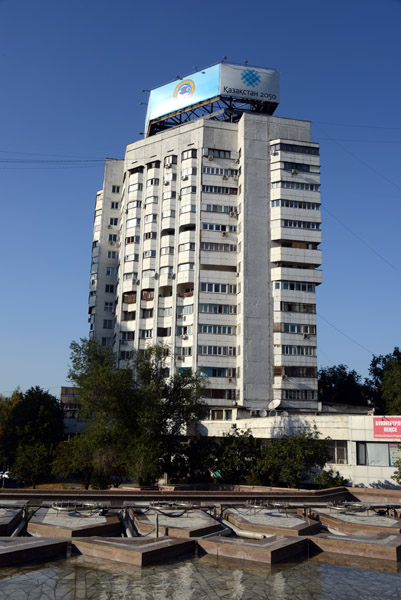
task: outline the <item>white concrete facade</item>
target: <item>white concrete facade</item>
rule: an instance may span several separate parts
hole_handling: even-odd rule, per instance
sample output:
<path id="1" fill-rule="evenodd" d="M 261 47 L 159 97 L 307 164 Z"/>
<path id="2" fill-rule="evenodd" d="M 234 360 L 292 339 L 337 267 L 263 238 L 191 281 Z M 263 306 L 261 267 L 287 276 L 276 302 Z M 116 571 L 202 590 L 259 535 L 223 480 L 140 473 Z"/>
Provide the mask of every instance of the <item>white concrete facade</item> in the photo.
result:
<path id="1" fill-rule="evenodd" d="M 371 415 L 332 414 L 298 415 L 285 417 L 280 416 L 263 418 L 247 418 L 236 421 L 237 427 L 242 431 L 250 430 L 254 437 L 258 438 L 269 439 L 292 433 L 296 433 L 305 428 L 313 429 L 316 425 L 317 430 L 322 438 L 331 438 L 328 442 L 332 457 L 326 467 L 331 467 L 338 472 L 354 486 L 383 488 L 400 487 L 391 478 L 396 468 L 392 465 L 399 454 L 397 447 L 401 439 L 381 439 L 375 438 L 373 423 L 375 417 Z M 220 421 L 204 421 L 198 425 L 198 433 L 218 438 L 228 433 L 233 424 L 222 420 Z M 391 419 L 401 419 L 401 417 L 391 417 Z"/>
<path id="2" fill-rule="evenodd" d="M 321 281 L 320 224 L 319 146 L 311 141 L 310 122 L 254 113 L 243 115 L 237 124 L 201 118 L 128 145 L 124 161 L 107 161 L 103 189 L 97 196 L 92 267 L 90 306 L 91 335 L 103 343 L 112 344 L 122 367 L 135 351 L 157 343 L 164 343 L 170 348 L 169 373 L 184 369 L 198 371 L 207 377 L 206 403 L 230 421 L 243 411 L 268 411 L 271 400 L 280 401 L 280 410 L 314 410 L 317 406 L 316 287 Z"/>

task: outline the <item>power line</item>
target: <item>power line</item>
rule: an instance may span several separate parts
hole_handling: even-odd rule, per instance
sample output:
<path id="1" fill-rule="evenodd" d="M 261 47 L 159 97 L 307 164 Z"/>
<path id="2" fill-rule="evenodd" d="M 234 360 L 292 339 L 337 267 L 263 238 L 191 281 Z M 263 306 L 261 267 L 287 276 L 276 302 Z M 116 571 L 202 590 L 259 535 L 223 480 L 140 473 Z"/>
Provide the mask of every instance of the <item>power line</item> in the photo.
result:
<path id="1" fill-rule="evenodd" d="M 349 227 L 344 223 L 329 210 L 326 206 L 322 205 L 322 209 L 325 211 L 340 224 L 360 242 L 364 245 L 379 258 L 398 273 L 401 275 L 401 270 L 393 264 L 371 246 L 362 238 Z"/>
<path id="2" fill-rule="evenodd" d="M 341 330 L 333 324 L 320 314 L 316 313 L 319 317 L 334 329 L 342 335 L 367 352 L 371 355 L 375 354 L 370 350 L 361 344 L 353 338 Z"/>

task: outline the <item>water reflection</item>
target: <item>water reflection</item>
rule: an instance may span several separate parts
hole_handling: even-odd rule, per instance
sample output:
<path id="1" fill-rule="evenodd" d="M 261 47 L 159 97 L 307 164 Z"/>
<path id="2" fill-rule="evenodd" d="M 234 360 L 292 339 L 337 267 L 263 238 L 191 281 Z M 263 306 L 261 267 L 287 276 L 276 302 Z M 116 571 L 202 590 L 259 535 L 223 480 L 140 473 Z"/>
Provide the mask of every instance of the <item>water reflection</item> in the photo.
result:
<path id="1" fill-rule="evenodd" d="M 235 600 L 245 599 L 304 600 L 375 600 L 379 598 L 401 598 L 401 576 L 399 567 L 358 558 L 349 559 L 323 553 L 310 559 L 267 568 L 245 563 L 216 561 L 215 557 L 205 557 L 185 560 L 139 570 L 128 565 L 79 557 L 50 563 L 19 568 L 0 569 L 0 599 L 5 600 L 14 600 L 18 598 L 62 600 L 67 598 L 104 600 L 108 599 L 119 600 L 134 598 L 141 600 L 167 599 L 176 600 L 192 600 L 229 598 Z"/>

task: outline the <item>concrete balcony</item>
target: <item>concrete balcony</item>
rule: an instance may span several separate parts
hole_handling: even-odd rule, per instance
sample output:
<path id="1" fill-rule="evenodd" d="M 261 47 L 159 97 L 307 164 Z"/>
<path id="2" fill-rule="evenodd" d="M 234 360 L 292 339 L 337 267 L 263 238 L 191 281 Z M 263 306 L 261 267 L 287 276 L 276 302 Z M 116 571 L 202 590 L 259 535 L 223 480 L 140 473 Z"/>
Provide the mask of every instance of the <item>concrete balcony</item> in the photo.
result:
<path id="1" fill-rule="evenodd" d="M 322 252 L 319 250 L 313 250 L 297 248 L 277 247 L 271 248 L 270 259 L 272 263 L 284 262 L 291 263 L 302 263 L 315 266 L 320 266 L 322 261 Z"/>
<path id="2" fill-rule="evenodd" d="M 195 270 L 187 270 L 183 271 L 179 271 L 176 276 L 177 286 L 178 284 L 189 283 L 194 283 L 195 278 L 194 271 Z"/>
<path id="3" fill-rule="evenodd" d="M 271 281 L 294 281 L 316 283 L 314 284 L 318 285 L 322 282 L 322 271 L 314 269 L 303 269 L 283 267 L 273 267 L 271 270 Z"/>

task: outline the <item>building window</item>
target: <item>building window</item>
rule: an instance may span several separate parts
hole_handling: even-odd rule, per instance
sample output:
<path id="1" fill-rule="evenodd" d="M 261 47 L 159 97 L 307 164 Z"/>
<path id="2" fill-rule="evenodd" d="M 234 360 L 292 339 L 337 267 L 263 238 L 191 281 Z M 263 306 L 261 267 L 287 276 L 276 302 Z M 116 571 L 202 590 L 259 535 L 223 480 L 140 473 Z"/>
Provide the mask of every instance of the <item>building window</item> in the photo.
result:
<path id="1" fill-rule="evenodd" d="M 204 292 L 213 293 L 236 294 L 237 290 L 237 286 L 230 284 L 212 283 L 208 283 L 204 282 L 199 285 L 201 285 L 201 291 Z"/>
<path id="2" fill-rule="evenodd" d="M 106 275 L 108 276 L 112 276 L 116 274 L 116 267 L 107 267 L 106 270 Z"/>
<path id="3" fill-rule="evenodd" d="M 316 356 L 316 346 L 306 346 L 286 345 L 282 345 L 282 354 L 287 355 L 297 355 L 312 356 Z"/>
<path id="4" fill-rule="evenodd" d="M 128 192 L 141 191 L 143 187 L 142 183 L 137 183 L 129 185 L 128 190 Z"/>
<path id="5" fill-rule="evenodd" d="M 144 223 L 147 224 L 152 223 L 156 223 L 157 221 L 157 214 L 149 214 L 144 217 Z"/>
<path id="6" fill-rule="evenodd" d="M 201 211 L 214 212 L 227 214 L 231 214 L 229 215 L 235 217 L 237 216 L 237 211 L 236 207 L 232 207 L 227 205 L 219 205 L 202 203 L 201 206 Z"/>
<path id="7" fill-rule="evenodd" d="M 219 325 L 205 324 L 199 324 L 198 329 L 199 333 L 209 334 L 216 335 L 236 335 L 236 327 L 234 326 Z"/>
<path id="8" fill-rule="evenodd" d="M 133 341 L 135 336 L 135 332 L 130 332 L 124 331 L 126 332 L 121 332 L 121 339 L 124 341 Z"/>
<path id="9" fill-rule="evenodd" d="M 140 329 L 139 332 L 139 337 L 143 339 L 146 338 L 144 339 L 152 338 L 153 334 L 153 330 L 151 329 Z"/>
<path id="10" fill-rule="evenodd" d="M 207 193 L 220 194 L 233 195 L 237 195 L 238 191 L 238 189 L 237 188 L 227 187 L 218 186 L 202 185 L 202 192 Z"/>
<path id="11" fill-rule="evenodd" d="M 365 442 L 357 442 L 357 465 L 376 466 L 390 466 L 389 448 L 389 443 L 371 442 L 373 443 Z"/>
<path id="12" fill-rule="evenodd" d="M 117 241 L 117 234 L 109 234 L 108 241 L 111 243 L 116 243 Z"/>
<path id="13" fill-rule="evenodd" d="M 120 191 L 120 186 L 114 185 L 112 187 L 112 193 L 119 193 Z"/>
<path id="14" fill-rule="evenodd" d="M 103 322 L 103 328 L 106 329 L 112 329 L 113 327 L 113 320 L 111 319 L 104 319 Z"/>
<path id="15" fill-rule="evenodd" d="M 177 164 L 177 155 L 169 155 L 164 158 L 164 166 L 167 167 L 168 167 L 174 164 Z"/>
<path id="16" fill-rule="evenodd" d="M 146 166 L 148 170 L 154 168 L 160 168 L 160 166 L 161 162 L 158 160 L 154 161 L 153 161 L 146 164 Z"/>
<path id="17" fill-rule="evenodd" d="M 130 228 L 139 226 L 140 224 L 141 219 L 139 218 L 135 218 L 131 219 L 128 219 L 126 223 L 126 228 L 128 229 Z"/>
<path id="18" fill-rule="evenodd" d="M 348 464 L 347 451 L 347 441 L 337 440 L 330 440 L 327 442 L 327 446 L 329 453 L 329 458 L 327 462 L 337 464 Z"/>
<path id="19" fill-rule="evenodd" d="M 118 209 L 119 207 L 119 202 L 111 202 L 111 209 Z"/>
<path id="20" fill-rule="evenodd" d="M 292 312 L 305 313 L 316 314 L 316 304 L 298 303 L 284 302 L 280 302 L 280 310 L 284 312 Z"/>
<path id="21" fill-rule="evenodd" d="M 155 270 L 153 269 L 147 269 L 142 271 L 142 277 L 155 277 Z"/>
<path id="22" fill-rule="evenodd" d="M 153 318 L 153 308 L 149 308 L 151 309 L 142 309 L 141 314 L 141 318 L 145 319 L 152 318 Z"/>
<path id="23" fill-rule="evenodd" d="M 105 287 L 105 293 L 114 293 L 114 285 L 110 284 L 106 284 Z"/>
<path id="24" fill-rule="evenodd" d="M 143 166 L 139 166 L 131 169 L 129 169 L 129 173 L 130 175 L 138 173 L 143 173 L 144 168 Z"/>
<path id="25" fill-rule="evenodd" d="M 130 201 L 127 206 L 127 208 L 128 210 L 136 208 L 141 208 L 142 206 L 142 201 L 140 200 L 136 200 L 134 201 Z"/>
<path id="26" fill-rule="evenodd" d="M 189 205 L 182 206 L 180 209 L 180 214 L 184 214 L 190 212 L 196 213 L 196 205 L 188 204 Z"/>
<path id="27" fill-rule="evenodd" d="M 139 259 L 139 254 L 137 253 L 132 253 L 134 254 L 129 254 L 125 255 L 124 260 L 126 262 L 133 261 L 137 262 Z"/>
<path id="28" fill-rule="evenodd" d="M 237 314 L 237 309 L 236 305 L 214 304 L 199 304 L 199 313 L 223 314 Z"/>
<path id="29" fill-rule="evenodd" d="M 113 302 L 105 302 L 104 307 L 104 311 L 109 312 L 113 312 Z"/>
<path id="30" fill-rule="evenodd" d="M 123 274 L 123 280 L 136 280 L 137 278 L 137 273 L 135 272 L 128 272 Z"/>
<path id="31" fill-rule="evenodd" d="M 162 327 L 158 327 L 157 330 L 157 337 L 170 337 L 171 335 L 171 327 L 163 328 Z"/>
<path id="32" fill-rule="evenodd" d="M 237 245 L 233 244 L 214 243 L 208 242 L 201 242 L 200 245 L 200 249 L 205 251 L 224 252 L 236 252 L 237 250 Z"/>
<path id="33" fill-rule="evenodd" d="M 272 182 L 271 185 L 272 189 L 280 188 L 287 189 L 291 189 L 307 191 L 318 192 L 320 191 L 320 185 L 318 184 L 303 183 L 303 182 L 278 181 L 276 182 Z"/>
<path id="34" fill-rule="evenodd" d="M 181 196 L 187 195 L 189 194 L 196 193 L 196 186 L 185 186 L 187 187 L 181 188 Z"/>
<path id="35" fill-rule="evenodd" d="M 154 298 L 154 290 L 152 289 L 148 289 L 146 290 L 142 290 L 141 297 L 141 299 L 146 301 L 153 300 Z"/>
<path id="36" fill-rule="evenodd" d="M 310 400 L 316 400 L 317 394 L 315 390 L 295 389 L 281 389 L 281 398 L 284 400 L 303 400 L 301 401 Z"/>
<path id="37" fill-rule="evenodd" d="M 322 223 L 315 222 L 311 222 L 292 220 L 282 220 L 281 222 L 281 226 L 287 228 L 298 228 L 316 230 L 320 230 L 321 224 Z"/>
<path id="38" fill-rule="evenodd" d="M 145 206 L 147 206 L 151 204 L 157 204 L 158 202 L 158 196 L 150 196 L 152 197 L 147 197 L 145 200 Z"/>
<path id="39" fill-rule="evenodd" d="M 117 258 L 116 257 L 116 251 L 108 251 L 108 258 L 113 259 Z"/>
<path id="40" fill-rule="evenodd" d="M 125 244 L 127 245 L 135 243 L 140 243 L 140 238 L 137 234 L 136 236 L 130 236 L 125 238 Z"/>
<path id="41" fill-rule="evenodd" d="M 131 360 L 133 357 L 133 351 L 128 351 L 122 350 L 124 351 L 120 351 L 119 355 L 119 359 L 122 360 Z"/>
<path id="42" fill-rule="evenodd" d="M 237 169 L 233 169 L 214 167 L 205 166 L 201 169 L 204 174 L 215 175 L 221 176 L 226 178 L 230 176 L 233 177 L 237 177 L 239 176 L 239 172 Z"/>
<path id="43" fill-rule="evenodd" d="M 217 149 L 213 149 L 209 148 L 208 151 L 208 157 L 211 158 L 223 158 L 230 159 L 231 157 L 231 152 L 226 150 Z"/>
<path id="44" fill-rule="evenodd" d="M 231 232 L 235 233 L 237 230 L 237 226 L 233 225 L 226 225 L 215 223 L 202 223 L 202 229 L 205 230 L 223 232 L 223 233 L 228 231 Z"/>
<path id="45" fill-rule="evenodd" d="M 193 314 L 193 305 L 187 305 L 183 306 L 177 306 L 177 315 L 184 315 Z"/>
<path id="46" fill-rule="evenodd" d="M 174 209 L 170 209 L 162 212 L 162 218 L 175 218 L 176 214 L 176 212 Z"/>
<path id="47" fill-rule="evenodd" d="M 136 296 L 137 296 L 136 292 L 125 292 L 124 294 L 123 292 L 122 300 L 123 304 L 131 304 L 136 303 Z"/>
<path id="48" fill-rule="evenodd" d="M 196 158 L 197 156 L 197 151 L 196 149 L 193 149 L 189 150 L 183 151 L 181 156 L 182 160 L 185 160 L 191 158 Z"/>
<path id="49" fill-rule="evenodd" d="M 283 151 L 297 153 L 316 155 L 319 155 L 319 147 L 313 147 L 295 144 L 282 143 L 278 143 L 274 144 L 270 147 L 272 153 Z"/>
<path id="50" fill-rule="evenodd" d="M 174 253 L 174 247 L 170 247 L 172 246 L 168 247 L 162 247 L 160 251 L 160 254 L 163 255 L 173 255 Z"/>
<path id="51" fill-rule="evenodd" d="M 306 164 L 289 162 L 284 162 L 284 170 L 294 171 L 309 172 L 310 172 L 310 165 Z"/>
<path id="52" fill-rule="evenodd" d="M 143 238 L 144 240 L 151 239 L 157 239 L 157 233 L 155 232 L 146 232 L 145 234 L 144 232 Z"/>
<path id="53" fill-rule="evenodd" d="M 122 314 L 122 321 L 134 321 L 136 318 L 136 311 L 123 311 Z"/>
<path id="54" fill-rule="evenodd" d="M 274 289 L 279 289 L 291 291 L 299 291 L 311 293 L 315 293 L 315 284 L 311 283 L 306 283 L 287 281 L 274 281 Z"/>
<path id="55" fill-rule="evenodd" d="M 272 208 L 277 207 L 295 208 L 299 209 L 312 210 L 320 210 L 320 204 L 318 203 L 300 201 L 279 199 L 281 200 L 273 200 L 271 203 Z"/>
<path id="56" fill-rule="evenodd" d="M 176 181 L 177 176 L 176 173 L 170 172 L 166 172 L 164 176 L 164 183 L 170 182 L 172 181 Z"/>
<path id="57" fill-rule="evenodd" d="M 157 178 L 151 178 L 147 180 L 146 185 L 147 187 L 154 186 L 158 186 L 159 184 L 159 179 Z"/>
<path id="58" fill-rule="evenodd" d="M 152 258 L 156 257 L 156 250 L 147 250 L 143 252 L 143 258 Z"/>
<path id="59" fill-rule="evenodd" d="M 194 263 L 183 263 L 178 265 L 178 270 L 179 272 L 182 271 L 194 270 Z"/>
<path id="60" fill-rule="evenodd" d="M 176 192 L 174 191 L 169 190 L 169 191 L 163 193 L 162 195 L 162 199 L 165 200 L 172 199 L 176 198 Z"/>
<path id="61" fill-rule="evenodd" d="M 198 355 L 209 355 L 230 356 L 236 356 L 236 347 L 224 346 L 220 346 L 198 345 Z"/>

